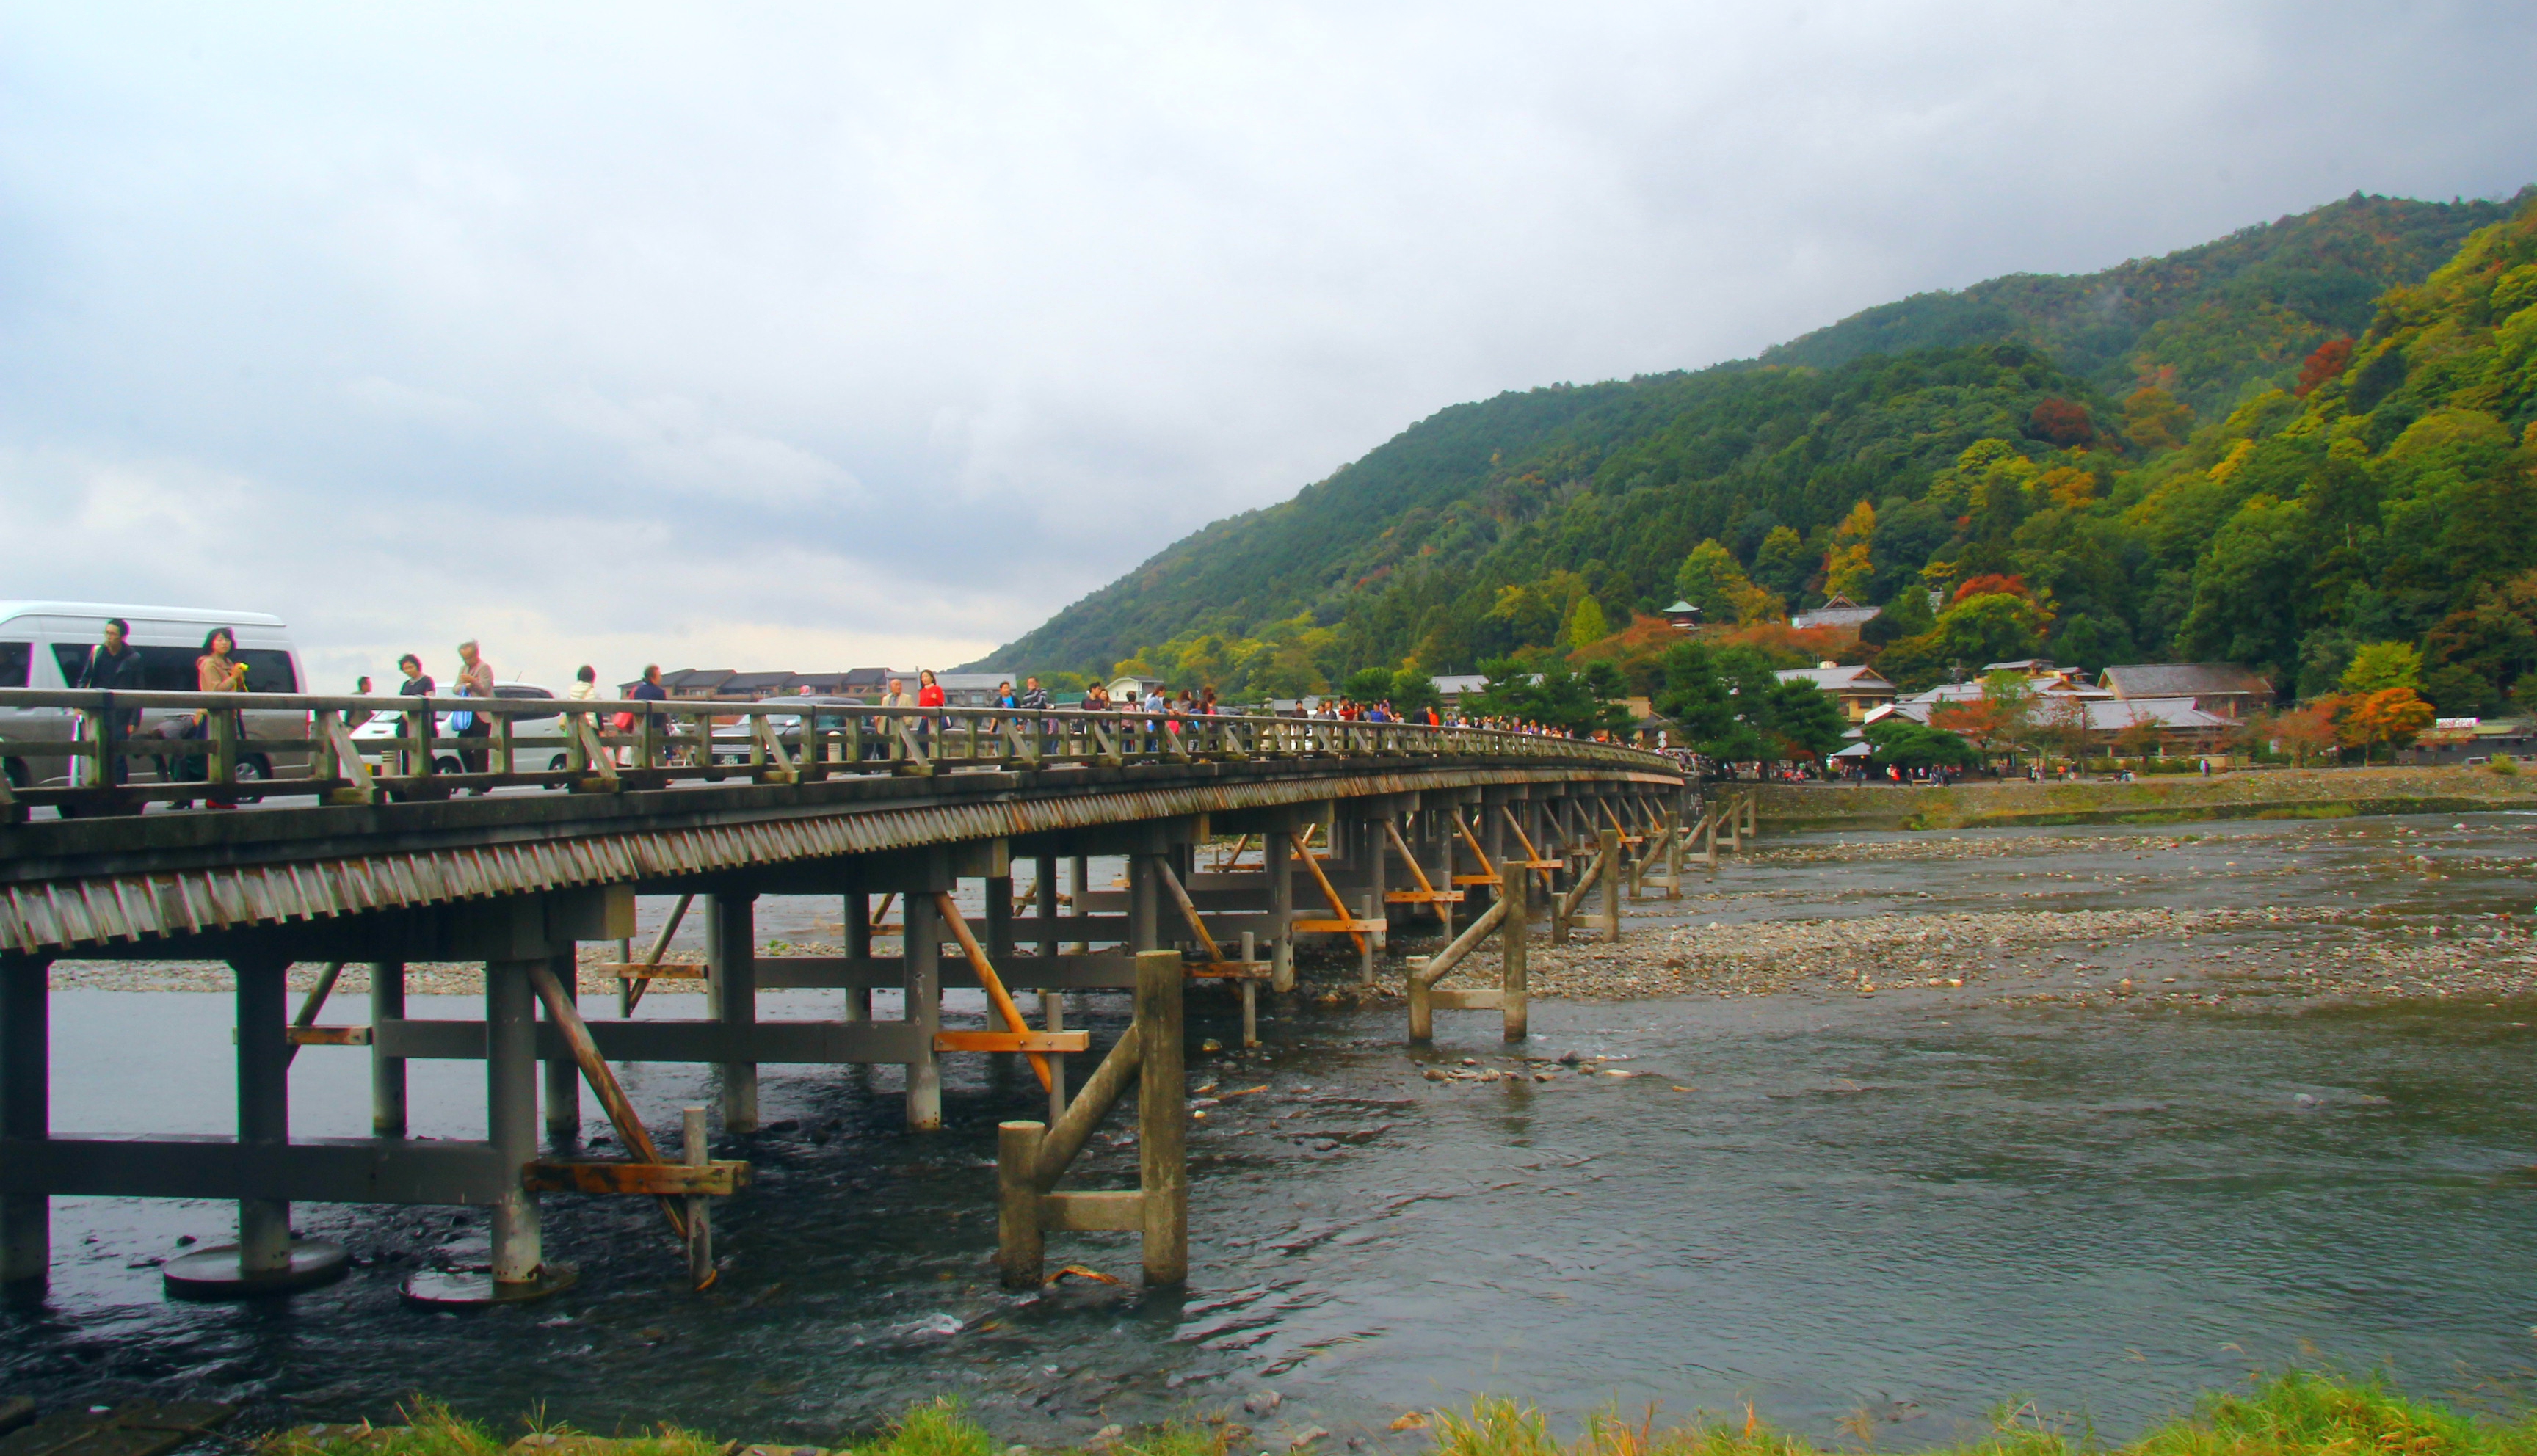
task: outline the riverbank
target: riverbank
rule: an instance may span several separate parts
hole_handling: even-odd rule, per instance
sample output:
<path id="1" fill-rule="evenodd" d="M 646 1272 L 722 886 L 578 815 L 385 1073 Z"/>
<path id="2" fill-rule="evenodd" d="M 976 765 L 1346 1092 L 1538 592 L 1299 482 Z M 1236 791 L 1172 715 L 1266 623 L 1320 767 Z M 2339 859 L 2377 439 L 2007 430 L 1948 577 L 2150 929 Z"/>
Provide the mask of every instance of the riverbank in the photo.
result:
<path id="1" fill-rule="evenodd" d="M 2249 1390 L 2207 1393 L 2188 1414 L 2164 1422 L 2126 1445 L 2103 1445 L 2090 1428 L 2046 1420 L 2031 1403 L 2003 1400 L 1987 1429 L 1947 1445 L 1908 1447 L 1934 1456 L 2345 1456 L 2352 1452 L 2402 1452 L 2406 1456 L 2517 1456 L 2537 1445 L 2537 1421 L 2520 1412 L 2502 1417 L 2412 1399 L 2374 1381 L 2341 1379 L 2294 1371 L 2256 1381 Z M 1591 1416 L 1573 1440 L 1560 1440 L 1539 1408 L 1508 1399 L 1478 1398 L 1464 1411 L 1407 1409 L 1385 1425 L 1345 1434 L 1320 1428 L 1261 1430 L 1246 1423 L 1270 1424 L 1277 1406 L 1271 1391 L 1171 1424 L 1135 1430 L 1112 1424 L 1087 1446 L 1045 1449 L 1123 1456 L 1232 1456 L 1237 1450 L 1429 1449 L 1443 1456 L 1828 1456 L 1835 1450 L 1769 1425 L 1749 1405 L 1735 1418 L 1702 1417 L 1659 1429 L 1657 1409 Z M 306 1425 L 269 1438 L 256 1448 L 266 1456 L 1020 1456 L 1033 1448 L 1005 1444 L 952 1402 L 937 1401 L 912 1407 L 887 1433 L 867 1441 L 831 1447 L 727 1441 L 666 1424 L 640 1437 L 602 1438 L 533 1420 L 514 1441 L 440 1406 L 418 1401 L 409 1424 Z M 1843 1424 L 1844 1433 L 1871 1447 L 1884 1425 L 1910 1418 L 1892 1402 L 1861 1409 Z"/>
<path id="2" fill-rule="evenodd" d="M 2041 783 L 1977 780 L 1947 788 L 1770 784 L 1755 786 L 1763 834 L 1774 831 L 1936 829 L 2107 824 L 2167 824 L 2200 820 L 2316 818 L 2537 808 L 2537 774 L 2496 774 L 2486 767 L 2393 767 L 2361 769 L 2243 770 L 2211 776 L 2156 776 L 2129 783 Z"/>

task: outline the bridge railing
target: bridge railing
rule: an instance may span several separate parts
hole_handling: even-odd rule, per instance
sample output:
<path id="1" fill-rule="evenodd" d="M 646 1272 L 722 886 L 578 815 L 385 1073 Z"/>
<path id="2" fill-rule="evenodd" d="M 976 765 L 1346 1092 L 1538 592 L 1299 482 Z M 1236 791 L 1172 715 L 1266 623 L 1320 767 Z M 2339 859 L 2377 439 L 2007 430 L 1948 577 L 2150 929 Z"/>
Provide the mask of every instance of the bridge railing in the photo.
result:
<path id="1" fill-rule="evenodd" d="M 1673 759 L 1626 745 L 1498 729 L 1267 716 L 1063 709 L 892 708 L 832 703 L 378 697 L 0 689 L 0 819 L 23 819 L 29 806 L 53 805 L 67 816 L 136 812 L 149 802 L 251 803 L 268 794 L 357 803 L 528 788 L 586 792 L 710 783 L 797 784 L 843 777 L 1328 758 L 1502 758 L 1679 775 Z"/>

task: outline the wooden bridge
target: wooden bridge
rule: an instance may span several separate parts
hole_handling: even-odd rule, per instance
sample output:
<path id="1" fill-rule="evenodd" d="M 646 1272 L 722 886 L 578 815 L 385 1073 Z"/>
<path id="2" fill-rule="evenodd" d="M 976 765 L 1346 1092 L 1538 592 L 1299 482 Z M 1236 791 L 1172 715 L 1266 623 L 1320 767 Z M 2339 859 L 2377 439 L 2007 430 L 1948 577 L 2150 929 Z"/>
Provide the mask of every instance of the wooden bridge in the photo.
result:
<path id="1" fill-rule="evenodd" d="M 1390 935 L 1431 919 L 1449 948 L 1412 972 L 1411 1035 L 1423 1038 L 1438 1006 L 1493 1007 L 1523 1037 L 1522 935 L 1535 914 L 1618 935 L 1621 882 L 1671 873 L 1703 835 L 1713 863 L 1724 814 L 1691 817 L 1680 765 L 1631 747 L 1499 731 L 1280 718 L 752 705 L 5 691 L 0 708 L 76 709 L 79 733 L 40 750 L 76 767 L 73 786 L 0 788 L 0 1279 L 17 1297 L 41 1296 L 52 1194 L 236 1199 L 240 1239 L 167 1265 L 173 1294 L 274 1293 L 340 1273 L 342 1251 L 289 1234 L 292 1201 L 468 1204 L 491 1210 L 491 1265 L 480 1281 L 411 1286 L 413 1296 L 476 1301 L 530 1298 L 570 1279 L 540 1242 L 539 1197 L 562 1192 L 658 1198 L 701 1284 L 711 1279 L 709 1200 L 745 1184 L 747 1165 L 708 1160 L 699 1108 L 676 1157 L 659 1150 L 618 1089 L 612 1062 L 683 1061 L 717 1066 L 721 1125 L 755 1130 L 759 1065 L 898 1064 L 910 1128 L 940 1128 L 944 1055 L 1025 1057 L 1048 1090 L 1049 1121 L 1007 1125 L 1002 1212 L 1006 1278 L 1036 1280 L 1042 1229 L 1142 1229 L 1149 1282 L 1186 1275 L 1181 1000 L 1190 981 L 1230 983 L 1249 1012 L 1259 987 L 1291 988 L 1298 941 L 1343 946 L 1369 982 Z M 47 968 L 55 960 L 225 960 L 235 973 L 237 1135 L 222 1139 L 57 1133 L 48 1100 Z M 365 1048 L 372 1067 L 373 1137 L 293 1140 L 288 1126 L 287 1069 L 300 1048 Z M 414 1058 L 482 1059 L 488 1070 L 483 1141 L 408 1140 L 404 1068 Z M 1067 1166 L 1132 1079 L 1138 1080 L 1143 1182 L 1135 1190 L 1061 1192 Z M 760 959 L 752 915 L 760 895 L 838 896 L 842 955 Z M 482 962 L 483 1019 L 433 1022 L 405 1015 L 409 963 Z M 1065 990 L 1134 990 L 1137 1020 L 1071 1098 L 1069 1058 L 1090 1052 L 1088 1033 L 1064 1026 Z M 1508 972 L 1495 995 L 1435 984 L 1487 935 L 1506 936 Z M 645 987 L 666 977 L 705 981 L 703 1018 L 635 1018 Z M 759 989 L 838 989 L 832 1019 L 758 1022 Z M 585 1084 L 614 1123 L 624 1159 L 575 1156 Z M 581 947 L 594 942 L 620 989 L 613 1017 L 580 1006 Z M 367 966 L 367 1020 L 324 1019 L 337 971 Z M 943 1028 L 943 990 L 981 988 L 993 1011 L 987 1031 Z M 668 959 L 676 924 L 700 900 L 708 954 L 696 965 Z M 676 896 L 677 912 L 645 947 L 632 941 L 635 895 Z M 135 725 L 200 715 L 199 737 L 138 739 Z M 328 968 L 294 1013 L 284 977 L 301 961 Z M 1124 855 L 1124 883 L 1091 884 L 1090 859 Z M 142 812 L 181 800 L 245 803 L 239 811 Z M 876 1020 L 874 987 L 901 990 L 902 1015 Z M 965 880 L 983 882 L 974 925 L 954 901 Z M 483 715 L 474 734 L 447 730 L 454 713 Z M 1013 991 L 1038 992 L 1033 1027 Z"/>

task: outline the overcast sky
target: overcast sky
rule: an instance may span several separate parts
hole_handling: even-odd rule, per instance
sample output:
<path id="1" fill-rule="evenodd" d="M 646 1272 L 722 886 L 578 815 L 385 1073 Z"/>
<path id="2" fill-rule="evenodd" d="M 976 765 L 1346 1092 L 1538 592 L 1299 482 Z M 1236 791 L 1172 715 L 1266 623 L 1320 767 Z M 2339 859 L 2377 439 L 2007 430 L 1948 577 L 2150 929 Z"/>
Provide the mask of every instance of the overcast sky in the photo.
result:
<path id="1" fill-rule="evenodd" d="M 560 686 L 585 660 L 613 682 L 645 664 L 773 668 L 947 665 L 1010 638 L 1206 520 L 1286 497 L 1438 408 L 1510 389 L 1701 365 L 1739 356 L 1875 302 L 2015 271 L 2079 272 L 2194 243 L 2359 190 L 2422 197 L 2506 195 L 2537 173 L 2537 10 L 2522 4 L 1500 6 L 0 6 L 0 594 L 280 612 L 326 691 L 418 648 L 445 679 L 456 640 L 478 635 L 500 670 Z"/>

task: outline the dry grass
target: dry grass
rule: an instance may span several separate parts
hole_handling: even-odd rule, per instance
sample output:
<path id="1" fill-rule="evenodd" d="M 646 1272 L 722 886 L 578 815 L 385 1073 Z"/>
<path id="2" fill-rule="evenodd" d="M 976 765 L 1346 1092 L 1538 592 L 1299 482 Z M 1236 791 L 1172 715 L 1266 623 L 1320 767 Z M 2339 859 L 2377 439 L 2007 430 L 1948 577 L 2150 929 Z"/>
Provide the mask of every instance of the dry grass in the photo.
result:
<path id="1" fill-rule="evenodd" d="M 2412 1400 L 2372 1378 L 2342 1379 L 2295 1370 L 2259 1381 L 2245 1393 L 2207 1395 L 2189 1415 L 2164 1424 L 2127 1445 L 2104 1445 L 2090 1431 L 2059 1428 L 2042 1421 L 2031 1405 L 2005 1405 L 1993 1413 L 1989 1431 L 1971 1441 L 1927 1450 L 1930 1456 L 2537 1456 L 2537 1416 L 2483 1420 L 2444 1406 Z M 1875 1422 L 1842 1423 L 1854 1445 L 1827 1447 L 1768 1425 L 1748 1406 L 1737 1419 L 1702 1421 L 1659 1428 L 1653 1409 L 1636 1421 L 1609 1411 L 1589 1418 L 1574 1440 L 1560 1440 L 1538 1408 L 1512 1400 L 1481 1397 L 1464 1413 L 1437 1411 L 1426 1422 L 1437 1456 L 1851 1456 L 1871 1442 Z M 518 1447 L 434 1403 L 417 1402 L 401 1426 L 327 1426 L 283 1433 L 263 1443 L 262 1456 L 528 1456 L 543 1448 L 561 1456 L 723 1456 L 737 1445 L 667 1425 L 639 1438 L 599 1439 L 532 1420 Z M 885 1435 L 838 1450 L 838 1456 L 1002 1456 L 1008 1447 L 949 1401 L 914 1406 Z M 1227 1456 L 1228 1428 L 1175 1424 L 1120 1436 L 1098 1448 L 1103 1456 Z"/>

